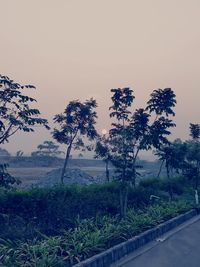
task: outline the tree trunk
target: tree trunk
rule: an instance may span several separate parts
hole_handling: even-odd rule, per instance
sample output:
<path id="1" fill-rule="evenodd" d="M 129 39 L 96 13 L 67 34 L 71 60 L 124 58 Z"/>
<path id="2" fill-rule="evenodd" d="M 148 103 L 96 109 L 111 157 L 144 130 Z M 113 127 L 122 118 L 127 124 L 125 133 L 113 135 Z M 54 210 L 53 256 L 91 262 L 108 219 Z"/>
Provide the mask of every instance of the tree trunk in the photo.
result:
<path id="1" fill-rule="evenodd" d="M 170 199 L 171 201 L 173 198 L 173 191 L 172 182 L 170 174 L 170 167 L 167 161 L 166 164 L 167 175 L 168 181 L 168 188 Z"/>
<path id="2" fill-rule="evenodd" d="M 128 195 L 128 189 L 126 186 L 124 194 L 124 213 L 123 211 L 124 218 L 127 214 L 127 209 Z"/>
<path id="3" fill-rule="evenodd" d="M 173 200 L 173 192 L 172 183 L 173 182 L 169 181 L 169 190 L 170 200 Z"/>
<path id="4" fill-rule="evenodd" d="M 169 165 L 166 161 L 166 165 L 167 177 L 169 180 L 170 176 Z"/>
<path id="5" fill-rule="evenodd" d="M 71 145 L 69 145 L 67 149 L 67 151 L 64 164 L 61 175 L 61 183 L 63 186 L 64 182 L 64 177 L 67 165 L 68 165 L 69 158 L 71 150 Z"/>
<path id="6" fill-rule="evenodd" d="M 134 165 L 132 169 L 133 174 L 132 175 L 132 179 L 131 183 L 134 188 L 136 187 L 136 169 Z"/>
<path id="7" fill-rule="evenodd" d="M 198 207 L 199 204 L 199 199 L 198 190 L 195 190 L 195 202 Z"/>
<path id="8" fill-rule="evenodd" d="M 109 163 L 107 159 L 106 162 L 106 178 L 108 182 L 110 181 L 109 172 L 109 166 L 108 168 Z"/>
<path id="9" fill-rule="evenodd" d="M 164 162 L 164 160 L 162 160 L 159 170 L 158 175 L 157 173 L 157 178 L 159 178 L 161 173 Z"/>
<path id="10" fill-rule="evenodd" d="M 140 150 L 138 147 L 137 150 L 134 156 L 133 155 L 132 170 L 133 174 L 132 175 L 132 181 L 131 181 L 135 189 L 136 185 L 136 175 L 137 177 L 136 168 L 136 161 Z"/>
<path id="11" fill-rule="evenodd" d="M 127 185 L 122 185 L 120 189 L 120 214 L 121 218 L 124 218 L 126 216 L 127 212 L 128 195 L 128 189 Z"/>

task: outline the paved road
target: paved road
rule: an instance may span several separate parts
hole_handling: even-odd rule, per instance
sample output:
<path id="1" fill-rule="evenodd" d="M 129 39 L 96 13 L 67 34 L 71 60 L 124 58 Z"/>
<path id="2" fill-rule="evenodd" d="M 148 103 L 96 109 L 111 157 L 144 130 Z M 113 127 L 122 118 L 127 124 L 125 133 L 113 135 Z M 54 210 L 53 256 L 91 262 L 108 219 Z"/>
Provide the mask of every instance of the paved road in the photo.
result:
<path id="1" fill-rule="evenodd" d="M 159 240 L 155 241 L 129 256 L 119 264 L 115 265 L 121 267 L 200 267 L 200 220 L 195 221 L 197 222 L 192 222 L 192 224 L 186 226 L 186 227 L 175 232 L 162 237 Z"/>

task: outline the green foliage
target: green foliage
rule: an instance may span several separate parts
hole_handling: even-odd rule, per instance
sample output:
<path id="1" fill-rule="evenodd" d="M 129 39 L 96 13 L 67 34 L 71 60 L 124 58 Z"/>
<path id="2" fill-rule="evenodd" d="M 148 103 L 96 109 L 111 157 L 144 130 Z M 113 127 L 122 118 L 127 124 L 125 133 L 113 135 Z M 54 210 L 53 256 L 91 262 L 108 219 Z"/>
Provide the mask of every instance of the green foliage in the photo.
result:
<path id="1" fill-rule="evenodd" d="M 37 146 L 38 150 L 31 153 L 31 156 L 48 157 L 56 157 L 64 152 L 60 151 L 59 150 L 59 146 L 54 143 L 55 142 L 49 141 L 45 141 L 41 144 Z"/>
<path id="2" fill-rule="evenodd" d="M 196 124 L 190 123 L 190 137 L 191 135 L 192 139 L 197 140 L 200 138 L 200 125 L 198 124 Z"/>
<path id="3" fill-rule="evenodd" d="M 18 185 L 20 184 L 20 180 L 16 178 L 9 174 L 7 170 L 8 164 L 0 164 L 0 187 L 7 188 L 11 188 L 14 184 Z"/>
<path id="4" fill-rule="evenodd" d="M 128 192 L 127 188 L 129 184 L 136 185 L 136 178 L 139 173 L 136 170 L 138 166 L 136 164 L 139 152 L 142 150 L 148 150 L 153 147 L 158 149 L 169 142 L 167 138 L 170 134 L 169 128 L 174 127 L 175 125 L 172 120 L 168 118 L 171 115 L 175 115 L 173 108 L 176 103 L 174 92 L 169 88 L 154 90 L 150 96 L 150 100 L 147 102 L 147 106 L 145 109 L 141 108 L 131 111 L 133 101 L 135 97 L 132 90 L 129 88 L 119 88 L 110 90 L 113 94 L 111 97 L 113 104 L 109 109 L 111 110 L 110 117 L 115 119 L 117 122 L 112 123 L 112 127 L 109 133 L 109 143 L 110 145 L 109 152 L 112 164 L 116 167 L 116 177 L 120 183 L 121 187 L 120 196 L 121 216 L 123 217 L 126 213 Z"/>
<path id="5" fill-rule="evenodd" d="M 184 175 L 188 177 L 190 179 L 194 181 L 194 188 L 197 189 L 198 189 L 200 174 L 200 142 L 196 139 L 193 140 L 185 141 L 186 149 L 187 147 L 184 160 L 183 171 Z"/>
<path id="6" fill-rule="evenodd" d="M 144 188 L 145 192 L 146 191 L 150 189 L 152 190 L 152 194 L 156 194 L 158 196 L 165 192 L 169 192 L 169 186 L 171 189 L 173 194 L 176 195 L 180 195 L 184 194 L 187 188 L 189 188 L 189 186 L 191 186 L 188 182 L 188 180 L 184 177 L 171 177 L 170 181 L 168 178 L 149 178 L 145 179 L 140 182 L 140 187 Z"/>
<path id="7" fill-rule="evenodd" d="M 158 156 L 158 157 L 160 161 L 165 163 L 165 165 L 167 172 L 168 177 L 173 175 L 174 170 L 176 173 L 177 174 L 182 171 L 182 170 L 184 166 L 185 154 L 186 156 L 187 148 L 186 143 L 183 143 L 180 139 L 176 139 L 174 142 L 170 142 L 167 144 L 161 146 L 155 151 L 155 155 Z"/>
<path id="8" fill-rule="evenodd" d="M 152 94 L 151 93 L 151 97 L 147 104 L 149 104 L 148 105 L 147 109 L 150 110 L 151 113 L 154 112 L 158 115 L 162 115 L 164 112 L 166 115 L 167 116 L 172 115 L 174 116 L 175 114 L 173 110 L 173 106 L 174 108 L 176 104 L 175 96 L 176 98 L 176 96 L 172 90 L 170 89 L 172 88 L 166 88 L 164 89 L 160 89 L 154 90 Z"/>
<path id="9" fill-rule="evenodd" d="M 0 147 L 0 157 L 10 157 L 11 155 L 7 150 Z"/>
<path id="10" fill-rule="evenodd" d="M 81 220 L 94 217 L 98 215 L 103 216 L 109 214 L 113 216 L 119 214 L 120 206 L 119 196 L 121 187 L 119 183 L 109 183 L 102 185 L 78 186 L 60 186 L 47 189 L 48 188 L 40 189 L 36 188 L 24 190 L 20 189 L 7 191 L 3 190 L 0 191 L 0 236 L 14 239 L 32 237 L 38 236 L 38 231 L 48 235 L 54 235 L 60 232 L 61 228 L 74 228 L 77 217 Z M 168 180 L 164 179 L 157 179 L 153 178 L 142 181 L 138 187 L 134 188 L 130 187 L 128 190 L 127 206 L 130 208 L 139 209 L 149 206 L 152 202 L 150 196 L 155 195 L 163 199 L 169 199 L 168 194 Z M 188 187 L 186 178 L 173 178 L 172 183 L 173 192 L 175 196 L 183 194 L 186 187 Z"/>
<path id="11" fill-rule="evenodd" d="M 5 76 L 0 75 L 0 144 L 7 142 L 10 137 L 19 131 L 30 132 L 34 131 L 33 127 L 36 125 L 42 125 L 49 129 L 46 119 L 40 118 L 40 111 L 37 109 L 31 107 L 32 103 L 37 101 L 33 98 L 23 94 L 24 89 L 35 89 L 34 85 L 21 85 L 17 83 Z"/>
<path id="12" fill-rule="evenodd" d="M 61 183 L 63 183 L 65 172 L 72 149 L 76 150 L 80 150 L 80 149 L 84 150 L 86 149 L 90 150 L 92 147 L 85 145 L 84 137 L 91 141 L 97 137 L 97 133 L 95 127 L 97 115 L 95 109 L 97 106 L 96 100 L 92 99 L 84 101 L 83 103 L 77 100 L 70 102 L 66 107 L 63 113 L 55 115 L 54 121 L 58 126 L 58 128 L 54 128 L 53 134 L 53 138 L 63 145 L 64 143 L 67 147 L 66 157 L 61 176 Z"/>
<path id="13" fill-rule="evenodd" d="M 191 208 L 191 203 L 184 201 L 178 201 L 176 202 L 162 202 L 158 205 L 151 206 L 141 211 L 129 210 L 126 217 L 122 220 L 117 217 L 104 216 L 91 219 L 87 219 L 77 222 L 77 225 L 74 229 L 64 230 L 61 236 L 47 237 L 43 235 L 41 240 L 37 239 L 26 241 L 22 241 L 0 240 L 0 265 L 6 267 L 11 266 L 40 267 L 47 267 L 52 266 L 59 267 L 70 266 L 104 250 L 110 247 L 126 240 L 164 221 L 169 219 L 174 216 Z"/>

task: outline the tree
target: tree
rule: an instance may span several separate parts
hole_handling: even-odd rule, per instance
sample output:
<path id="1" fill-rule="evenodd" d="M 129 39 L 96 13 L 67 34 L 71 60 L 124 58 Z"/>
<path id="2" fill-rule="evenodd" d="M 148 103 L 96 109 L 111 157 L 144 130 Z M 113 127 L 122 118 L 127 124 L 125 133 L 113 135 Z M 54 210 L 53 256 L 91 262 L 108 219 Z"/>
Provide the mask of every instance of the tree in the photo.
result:
<path id="1" fill-rule="evenodd" d="M 30 132 L 34 131 L 33 126 L 42 125 L 49 129 L 47 120 L 39 117 L 40 111 L 37 109 L 30 107 L 30 104 L 37 101 L 35 99 L 24 94 L 25 89 L 35 89 L 34 85 L 21 85 L 17 83 L 5 76 L 0 75 L 0 144 L 7 142 L 9 138 L 19 131 Z"/>
<path id="2" fill-rule="evenodd" d="M 98 138 L 95 149 L 95 158 L 100 158 L 105 162 L 106 174 L 106 178 L 108 182 L 110 181 L 109 166 L 110 161 L 111 163 L 111 154 L 109 142 L 109 138 L 105 138 L 107 137 L 104 135 L 103 136 Z"/>
<path id="3" fill-rule="evenodd" d="M 22 157 L 24 154 L 25 153 L 21 150 L 18 150 L 16 153 L 16 157 Z"/>
<path id="4" fill-rule="evenodd" d="M 159 158 L 161 162 L 161 166 L 158 175 L 159 178 L 161 171 L 162 167 L 165 163 L 166 172 L 167 172 L 169 194 L 171 199 L 173 198 L 173 194 L 172 181 L 171 179 L 174 175 L 174 173 L 179 174 L 181 171 L 183 174 L 183 170 L 185 166 L 185 157 L 187 150 L 185 143 L 183 143 L 180 139 L 176 139 L 174 142 L 170 142 L 160 147 L 155 153 Z"/>
<path id="5" fill-rule="evenodd" d="M 193 140 L 199 140 L 200 136 L 200 125 L 198 124 L 194 124 L 190 123 L 190 136 L 191 136 Z"/>
<path id="6" fill-rule="evenodd" d="M 200 174 L 200 129 L 200 125 L 198 124 L 194 124 L 190 123 L 190 135 L 192 138 L 192 140 L 186 141 L 186 145 L 187 149 L 185 161 L 185 170 L 184 168 L 185 174 L 186 176 L 194 180 L 194 187 L 196 191 L 196 194 L 198 194 L 198 190 Z"/>
<path id="7" fill-rule="evenodd" d="M 62 144 L 66 144 L 67 148 L 65 160 L 63 168 L 61 175 L 61 182 L 63 185 L 64 177 L 65 173 L 68 162 L 70 155 L 72 149 L 76 150 L 85 149 L 90 149 L 90 147 L 85 144 L 85 138 L 91 141 L 97 137 L 97 133 L 95 127 L 97 115 L 95 108 L 98 106 L 95 100 L 91 98 L 90 100 L 87 100 L 83 103 L 78 100 L 71 101 L 66 107 L 63 113 L 54 116 L 54 122 L 58 124 L 58 128 L 55 128 L 53 132 L 53 138 Z"/>
<path id="8" fill-rule="evenodd" d="M 16 178 L 9 174 L 7 170 L 8 164 L 0 164 L 0 187 L 3 187 L 8 189 L 12 187 L 15 184 L 19 185 L 21 183 L 19 179 Z"/>
<path id="9" fill-rule="evenodd" d="M 194 181 L 194 189 L 197 190 L 198 190 L 200 174 L 200 142 L 196 140 L 188 140 L 190 141 L 186 141 L 187 153 L 186 151 L 185 162 L 184 170 L 185 176 L 186 176 Z"/>
<path id="10" fill-rule="evenodd" d="M 43 143 L 37 146 L 38 150 L 31 153 L 31 156 L 43 156 L 52 157 L 56 157 L 61 154 L 63 153 L 65 153 L 59 150 L 59 146 L 54 143 L 55 142 L 49 141 L 44 141 Z"/>
<path id="11" fill-rule="evenodd" d="M 174 172 L 178 174 L 183 171 L 183 170 L 185 163 L 185 157 L 187 150 L 186 144 L 181 141 L 180 139 L 176 139 L 174 142 L 170 142 L 160 147 L 159 150 L 155 151 L 155 156 L 156 154 L 161 162 L 161 166 L 162 167 L 165 162 L 165 165 L 168 179 L 169 177 L 174 175 L 173 174 Z M 160 169 L 158 173 L 158 179 L 159 177 L 161 172 L 161 167 Z"/>
<path id="12" fill-rule="evenodd" d="M 0 157 L 10 157 L 11 155 L 7 150 L 0 147 Z"/>
<path id="13" fill-rule="evenodd" d="M 30 106 L 37 100 L 22 93 L 27 89 L 35 89 L 34 85 L 21 85 L 15 82 L 8 77 L 0 75 L 0 143 L 1 145 L 9 141 L 9 138 L 19 131 L 28 132 L 34 132 L 34 126 L 41 125 L 49 129 L 47 120 L 39 117 L 40 111 Z M 18 180 L 11 176 L 7 171 L 7 165 L 3 164 L 0 164 L 0 180 L 1 178 L 0 186 L 7 187 L 14 184 L 14 183 L 18 183 Z"/>
<path id="14" fill-rule="evenodd" d="M 175 95 L 170 88 L 154 90 L 152 93 L 145 109 L 141 108 L 137 109 L 133 112 L 130 109 L 135 98 L 133 91 L 129 88 L 116 89 L 112 89 L 113 96 L 111 97 L 113 104 L 110 108 L 111 112 L 109 117 L 115 118 L 116 122 L 112 123 L 112 128 L 109 133 L 112 156 L 111 156 L 113 165 L 116 166 L 117 178 L 121 183 L 120 199 L 121 215 L 126 216 L 128 190 L 128 186 L 132 184 L 135 186 L 137 174 L 137 161 L 140 150 L 147 150 L 153 147 L 159 148 L 163 144 L 168 142 L 167 137 L 170 133 L 169 128 L 175 126 L 172 120 L 167 117 L 170 115 L 174 115 L 173 108 L 176 102 Z M 154 113 L 155 114 L 153 122 L 152 121 Z"/>
<path id="15" fill-rule="evenodd" d="M 175 116 L 175 111 L 174 113 L 173 109 L 177 103 L 175 98 L 176 96 L 172 89 L 170 88 L 167 88 L 163 89 L 158 89 L 153 91 L 150 97 L 150 99 L 147 103 L 147 108 L 145 108 L 151 112 L 149 113 L 155 112 L 157 116 L 164 114 L 162 113 L 166 114 L 167 118 L 170 115 Z"/>

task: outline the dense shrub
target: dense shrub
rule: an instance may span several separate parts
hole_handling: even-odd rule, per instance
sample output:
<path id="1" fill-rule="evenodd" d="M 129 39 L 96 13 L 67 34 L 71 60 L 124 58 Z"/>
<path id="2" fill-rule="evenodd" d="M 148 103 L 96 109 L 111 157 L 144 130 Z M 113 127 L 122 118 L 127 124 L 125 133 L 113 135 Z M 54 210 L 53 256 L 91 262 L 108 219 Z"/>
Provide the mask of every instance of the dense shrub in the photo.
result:
<path id="1" fill-rule="evenodd" d="M 190 184 L 186 178 L 184 177 L 171 177 L 170 179 L 166 178 L 149 178 L 145 179 L 140 182 L 140 187 L 144 188 L 146 190 L 152 190 L 152 193 L 156 193 L 158 195 L 162 192 L 168 192 L 169 194 L 169 189 L 172 190 L 172 194 L 176 195 L 180 195 L 184 193 L 188 186 L 189 188 Z"/>
<path id="2" fill-rule="evenodd" d="M 78 186 L 66 186 L 50 188 L 45 188 L 19 189 L 8 191 L 4 190 L 0 191 L 0 237 L 8 237 L 13 239 L 20 237 L 28 238 L 36 236 L 38 231 L 39 231 L 47 235 L 58 235 L 61 229 L 75 228 L 77 218 L 83 219 L 95 217 L 98 215 L 116 215 L 119 211 L 119 185 L 115 183 L 110 183 L 102 185 Z M 136 209 L 145 207 L 152 203 L 150 199 L 150 195 L 156 195 L 160 197 L 160 199 L 168 199 L 167 195 L 168 187 L 168 180 L 148 179 L 142 182 L 137 188 L 129 188 L 128 207 Z M 173 188 L 174 194 L 182 194 L 185 186 L 181 179 L 176 178 L 173 183 Z"/>

